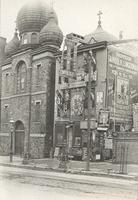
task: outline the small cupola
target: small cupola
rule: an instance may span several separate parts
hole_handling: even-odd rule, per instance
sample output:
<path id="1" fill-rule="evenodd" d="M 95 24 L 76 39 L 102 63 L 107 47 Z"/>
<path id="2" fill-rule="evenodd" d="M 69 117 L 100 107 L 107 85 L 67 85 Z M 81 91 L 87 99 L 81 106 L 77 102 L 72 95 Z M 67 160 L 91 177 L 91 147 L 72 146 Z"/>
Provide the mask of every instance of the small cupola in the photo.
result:
<path id="1" fill-rule="evenodd" d="M 93 43 L 93 38 L 94 40 L 94 41 L 98 42 L 105 41 L 109 42 L 118 40 L 117 37 L 116 37 L 113 35 L 109 33 L 102 28 L 101 21 L 101 15 L 103 14 L 100 10 L 99 13 L 97 15 L 99 16 L 98 25 L 95 31 L 85 36 L 85 42 L 89 43 Z"/>
<path id="2" fill-rule="evenodd" d="M 7 44 L 5 47 L 5 51 L 6 55 L 13 53 L 13 52 L 19 48 L 20 43 L 17 31 L 17 29 L 15 29 L 14 38 L 13 36 L 12 40 L 8 43 Z"/>
<path id="3" fill-rule="evenodd" d="M 63 34 L 61 30 L 57 24 L 53 14 L 53 12 L 51 12 L 50 18 L 48 23 L 44 26 L 40 32 L 39 41 L 41 44 L 45 44 L 55 46 L 59 48 L 60 48 L 61 45 L 63 40 Z"/>

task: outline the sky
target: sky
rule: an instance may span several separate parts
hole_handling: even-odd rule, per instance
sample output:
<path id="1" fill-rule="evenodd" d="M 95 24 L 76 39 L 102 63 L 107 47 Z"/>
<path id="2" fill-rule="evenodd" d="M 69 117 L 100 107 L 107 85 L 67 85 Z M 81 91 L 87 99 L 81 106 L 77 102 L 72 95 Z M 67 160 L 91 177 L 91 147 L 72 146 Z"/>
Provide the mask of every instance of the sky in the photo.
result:
<path id="1" fill-rule="evenodd" d="M 92 32 L 96 29 L 98 22 L 98 18 L 97 14 L 100 9 L 103 13 L 102 17 L 102 25 L 103 29 L 112 34 L 118 37 L 120 31 L 123 31 L 123 38 L 125 39 L 138 38 L 138 0 L 42 0 L 49 4 L 53 1 L 53 6 L 58 16 L 59 25 L 64 35 L 73 32 L 79 34 L 83 36 L 88 34 Z M 1 36 L 6 37 L 8 42 L 12 38 L 15 28 L 15 23 L 17 14 L 22 6 L 31 0 L 1 0 L 1 23 L 0 27 L 1 31 Z M 38 1 L 34 0 L 32 1 Z"/>

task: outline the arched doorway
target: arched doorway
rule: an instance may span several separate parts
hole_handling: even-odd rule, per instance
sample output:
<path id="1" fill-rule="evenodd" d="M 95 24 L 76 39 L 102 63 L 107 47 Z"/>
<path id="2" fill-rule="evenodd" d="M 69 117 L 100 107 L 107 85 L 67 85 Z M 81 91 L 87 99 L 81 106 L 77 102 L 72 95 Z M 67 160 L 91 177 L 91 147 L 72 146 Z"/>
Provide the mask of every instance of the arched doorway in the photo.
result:
<path id="1" fill-rule="evenodd" d="M 17 121 L 15 124 L 15 155 L 22 155 L 24 151 L 24 134 L 25 136 L 24 131 L 24 126 L 22 122 L 21 121 Z"/>

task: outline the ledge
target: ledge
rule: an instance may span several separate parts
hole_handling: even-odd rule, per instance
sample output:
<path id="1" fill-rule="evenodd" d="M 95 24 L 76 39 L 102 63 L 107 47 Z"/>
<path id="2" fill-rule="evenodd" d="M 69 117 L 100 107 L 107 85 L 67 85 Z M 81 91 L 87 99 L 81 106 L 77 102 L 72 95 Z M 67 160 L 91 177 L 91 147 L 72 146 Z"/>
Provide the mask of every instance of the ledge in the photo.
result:
<path id="1" fill-rule="evenodd" d="M 42 138 L 46 136 L 46 134 L 30 134 L 30 137 L 42 137 Z"/>

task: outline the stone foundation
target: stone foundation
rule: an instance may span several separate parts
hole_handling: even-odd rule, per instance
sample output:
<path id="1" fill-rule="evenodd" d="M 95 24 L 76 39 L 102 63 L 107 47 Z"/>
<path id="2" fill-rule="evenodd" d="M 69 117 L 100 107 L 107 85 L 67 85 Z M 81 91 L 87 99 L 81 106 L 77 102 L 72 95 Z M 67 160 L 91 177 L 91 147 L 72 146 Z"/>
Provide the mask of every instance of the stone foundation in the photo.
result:
<path id="1" fill-rule="evenodd" d="M 31 158 L 44 158 L 45 156 L 45 148 L 46 150 L 45 145 L 46 147 L 45 140 L 45 135 L 37 134 L 33 134 L 35 135 L 31 135 L 30 140 L 30 150 Z M 0 137 L 0 155 L 4 155 L 3 156 L 9 155 L 10 151 L 10 139 L 9 134 L 1 134 Z M 14 150 L 14 147 L 13 148 Z"/>
<path id="2" fill-rule="evenodd" d="M 0 137 L 0 155 L 6 156 L 4 155 L 9 155 L 10 149 L 10 141 L 9 134 L 1 134 Z"/>
<path id="3" fill-rule="evenodd" d="M 31 146 L 30 144 L 30 150 L 31 158 L 44 158 L 45 156 L 45 136 L 40 134 L 33 134 L 35 135 L 31 135 L 30 142 Z"/>

